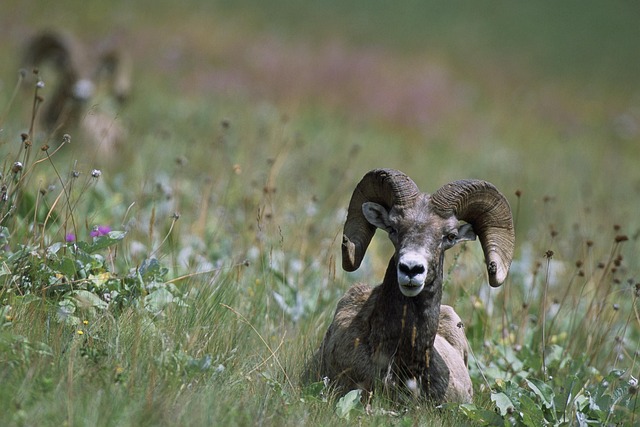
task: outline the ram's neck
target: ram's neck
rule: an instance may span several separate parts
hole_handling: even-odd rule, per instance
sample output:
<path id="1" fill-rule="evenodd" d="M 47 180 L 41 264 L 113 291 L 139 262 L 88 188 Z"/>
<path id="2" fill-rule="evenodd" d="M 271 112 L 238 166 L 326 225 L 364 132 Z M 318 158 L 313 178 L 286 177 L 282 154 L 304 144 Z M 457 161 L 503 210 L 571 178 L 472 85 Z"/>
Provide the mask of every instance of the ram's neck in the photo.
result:
<path id="1" fill-rule="evenodd" d="M 383 283 L 380 287 L 375 310 L 376 316 L 380 323 L 377 327 L 388 340 L 386 344 L 390 352 L 392 347 L 421 352 L 432 347 L 438 327 L 440 306 L 442 295 L 442 277 L 438 274 L 434 282 L 428 285 L 421 293 L 414 297 L 407 297 L 401 293 L 397 279 L 396 262 L 392 257 L 386 271 Z"/>
<path id="2" fill-rule="evenodd" d="M 401 381 L 409 381 L 415 379 L 427 397 L 436 401 L 442 401 L 448 382 L 449 372 L 444 361 L 433 346 L 438 327 L 442 292 L 442 262 L 434 283 L 429 284 L 417 297 L 406 297 L 400 291 L 397 279 L 396 264 L 393 257 L 388 266 L 383 284 L 378 287 L 379 294 L 376 300 L 376 306 L 372 320 L 372 336 L 377 337 L 371 342 L 375 361 L 381 370 L 392 369 Z"/>

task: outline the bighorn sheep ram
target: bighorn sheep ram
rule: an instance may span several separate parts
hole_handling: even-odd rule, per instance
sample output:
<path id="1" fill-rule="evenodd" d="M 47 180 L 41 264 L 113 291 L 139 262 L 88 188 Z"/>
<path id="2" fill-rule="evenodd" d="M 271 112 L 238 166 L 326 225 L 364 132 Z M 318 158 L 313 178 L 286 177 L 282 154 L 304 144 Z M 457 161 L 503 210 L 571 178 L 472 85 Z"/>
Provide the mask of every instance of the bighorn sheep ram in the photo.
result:
<path id="1" fill-rule="evenodd" d="M 375 382 L 380 382 L 386 390 L 408 394 L 436 402 L 469 402 L 473 392 L 467 364 L 467 343 L 460 318 L 452 308 L 441 304 L 442 292 L 444 252 L 459 242 L 479 238 L 485 256 L 490 286 L 499 287 L 506 278 L 513 254 L 515 237 L 510 207 L 505 197 L 490 183 L 479 180 L 462 180 L 447 184 L 431 195 L 421 192 L 413 181 L 399 170 L 377 169 L 366 174 L 353 192 L 344 229 L 342 248 L 343 269 L 354 272 L 360 265 L 377 227 L 386 231 L 395 248 L 395 252 L 388 265 L 382 284 L 373 288 L 361 283 L 351 287 L 338 303 L 334 317 L 321 345 L 308 364 L 303 375 L 306 380 L 319 380 L 328 376 L 331 384 L 343 392 L 358 388 L 373 392 Z"/>
<path id="2" fill-rule="evenodd" d="M 45 75 L 41 70 L 38 77 L 45 79 L 45 85 L 56 86 L 51 95 L 45 94 L 45 101 L 42 122 L 47 131 L 58 131 L 76 128 L 80 125 L 85 134 L 96 142 L 104 143 L 105 149 L 110 149 L 113 144 L 124 137 L 124 130 L 115 120 L 117 110 L 128 97 L 131 89 L 131 66 L 129 58 L 112 43 L 107 41 L 100 45 L 89 48 L 69 34 L 55 31 L 44 31 L 34 35 L 24 47 L 23 66 L 36 68 L 50 63 L 52 73 Z"/>

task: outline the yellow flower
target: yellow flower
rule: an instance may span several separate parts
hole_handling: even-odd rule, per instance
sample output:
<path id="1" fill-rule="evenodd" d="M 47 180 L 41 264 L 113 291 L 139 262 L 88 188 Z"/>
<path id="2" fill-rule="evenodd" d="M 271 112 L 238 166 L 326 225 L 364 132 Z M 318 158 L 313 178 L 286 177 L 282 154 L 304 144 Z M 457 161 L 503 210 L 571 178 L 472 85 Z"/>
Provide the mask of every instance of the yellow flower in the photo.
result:
<path id="1" fill-rule="evenodd" d="M 81 330 L 77 330 L 77 334 L 79 335 L 83 335 L 85 333 Z"/>
<path id="2" fill-rule="evenodd" d="M 83 320 L 83 324 L 86 325 L 88 325 L 89 321 L 87 320 Z"/>

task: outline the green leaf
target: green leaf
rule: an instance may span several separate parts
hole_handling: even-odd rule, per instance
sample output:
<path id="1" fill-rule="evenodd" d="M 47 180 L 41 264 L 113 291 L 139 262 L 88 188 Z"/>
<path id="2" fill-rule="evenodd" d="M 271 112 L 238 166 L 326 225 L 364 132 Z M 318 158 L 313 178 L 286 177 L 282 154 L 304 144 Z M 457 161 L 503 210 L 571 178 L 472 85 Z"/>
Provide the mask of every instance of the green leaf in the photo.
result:
<path id="1" fill-rule="evenodd" d="M 138 270 L 141 277 L 147 281 L 151 281 L 159 279 L 163 277 L 168 273 L 168 269 L 166 267 L 162 267 L 158 260 L 155 257 L 150 259 L 145 259 L 140 266 Z"/>
<path id="2" fill-rule="evenodd" d="M 97 295 L 91 292 L 84 290 L 76 290 L 74 293 L 75 298 L 78 302 L 78 306 L 85 308 L 92 307 L 100 309 L 106 309 L 109 305 Z"/>
<path id="3" fill-rule="evenodd" d="M 316 400 L 324 400 L 323 394 L 326 389 L 326 384 L 322 381 L 314 382 L 305 386 L 302 391 L 305 398 L 310 398 Z"/>
<path id="4" fill-rule="evenodd" d="M 547 424 L 542 411 L 538 404 L 529 397 L 524 394 L 520 398 L 520 406 L 519 410 L 524 424 L 529 427 L 539 427 Z"/>
<path id="5" fill-rule="evenodd" d="M 66 299 L 59 302 L 58 305 L 57 316 L 58 320 L 68 325 L 76 325 L 80 324 L 80 319 L 75 315 L 76 307 L 74 303 L 70 299 Z"/>
<path id="6" fill-rule="evenodd" d="M 362 411 L 362 404 L 360 401 L 362 390 L 358 389 L 348 392 L 344 397 L 340 398 L 336 405 L 336 413 L 338 417 L 348 420 L 350 417 L 352 411 Z"/>
<path id="7" fill-rule="evenodd" d="M 145 307 L 150 311 L 155 313 L 160 311 L 170 304 L 174 302 L 174 296 L 167 290 L 163 288 L 160 288 L 148 294 L 145 298 Z"/>
<path id="8" fill-rule="evenodd" d="M 545 408 L 552 409 L 554 405 L 554 400 L 555 394 L 552 388 L 548 385 L 542 381 L 534 378 L 525 380 L 530 389 L 539 397 L 542 403 Z"/>
<path id="9" fill-rule="evenodd" d="M 491 400 L 493 401 L 500 412 L 500 415 L 505 416 L 517 406 L 506 394 L 502 392 L 496 393 L 491 393 Z"/>
<path id="10" fill-rule="evenodd" d="M 60 260 L 60 261 L 52 263 L 51 267 L 53 270 L 58 272 L 70 279 L 74 278 L 76 274 L 76 267 L 75 262 L 71 258 L 65 257 Z"/>
<path id="11" fill-rule="evenodd" d="M 90 254 L 94 253 L 101 250 L 114 245 L 120 241 L 125 238 L 126 232 L 124 231 L 112 231 L 107 234 L 102 236 L 95 237 L 93 242 L 85 248 L 85 251 Z"/>
<path id="12" fill-rule="evenodd" d="M 462 404 L 458 407 L 464 415 L 470 420 L 474 421 L 480 425 L 501 427 L 505 425 L 504 420 L 500 415 L 495 412 L 480 408 L 473 404 Z"/>

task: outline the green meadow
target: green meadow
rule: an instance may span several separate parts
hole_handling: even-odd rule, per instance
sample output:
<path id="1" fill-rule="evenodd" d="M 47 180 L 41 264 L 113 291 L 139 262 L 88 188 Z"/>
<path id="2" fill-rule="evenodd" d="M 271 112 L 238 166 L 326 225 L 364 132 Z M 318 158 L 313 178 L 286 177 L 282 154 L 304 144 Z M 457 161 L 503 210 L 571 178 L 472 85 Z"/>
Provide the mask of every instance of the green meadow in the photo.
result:
<path id="1" fill-rule="evenodd" d="M 332 1 L 303 4 L 292 0 L 80 1 L 2 0 L 0 8 L 0 426 L 416 425 L 577 426 L 640 425 L 638 378 L 640 374 L 640 60 L 640 6 L 633 1 L 532 2 Z M 508 279 L 500 289 L 489 288 L 479 243 L 462 244 L 447 253 L 443 303 L 452 305 L 463 320 L 472 355 L 469 365 L 475 396 L 472 404 L 433 407 L 423 402 L 393 403 L 379 393 L 366 411 L 355 392 L 338 397 L 322 384 L 300 384 L 299 377 L 306 360 L 320 343 L 341 295 L 355 282 L 380 283 L 393 249 L 384 233 L 377 233 L 359 271 L 349 274 L 341 270 L 340 243 L 348 202 L 355 185 L 368 170 L 381 167 L 403 170 L 427 193 L 455 179 L 476 178 L 492 182 L 509 199 L 516 227 L 516 251 Z M 21 63 L 28 40 L 43 28 L 69 32 L 88 47 L 108 41 L 122 47 L 133 64 L 132 93 L 122 106 L 97 96 L 84 108 L 84 121 L 103 111 L 123 133 L 114 146 L 74 128 L 64 137 L 43 127 L 40 117 L 59 80 L 52 66 L 43 66 L 36 76 Z"/>

